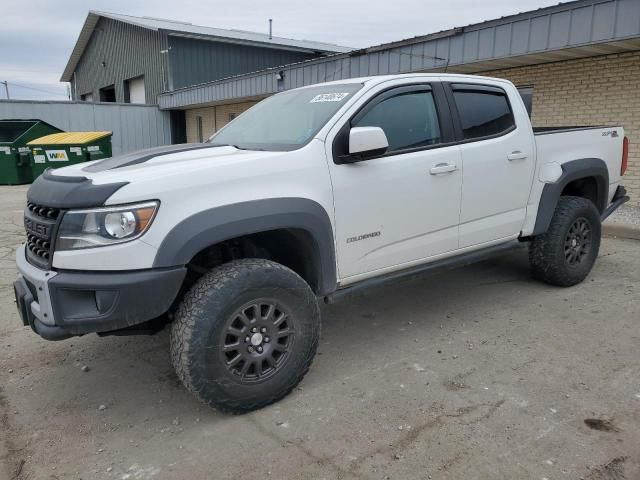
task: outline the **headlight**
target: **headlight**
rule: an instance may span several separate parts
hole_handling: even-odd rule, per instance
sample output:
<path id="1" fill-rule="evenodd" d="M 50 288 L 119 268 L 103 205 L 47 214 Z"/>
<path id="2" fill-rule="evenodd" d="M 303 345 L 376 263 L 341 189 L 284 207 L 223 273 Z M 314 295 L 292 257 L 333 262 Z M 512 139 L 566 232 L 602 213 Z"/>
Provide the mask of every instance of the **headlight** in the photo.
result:
<path id="1" fill-rule="evenodd" d="M 144 234 L 151 224 L 158 208 L 160 202 L 152 201 L 139 204 L 118 206 L 83 210 L 71 210 L 66 212 L 63 217 L 59 229 L 56 244 L 56 250 L 69 250 L 105 246 L 121 243 L 135 239 Z"/>

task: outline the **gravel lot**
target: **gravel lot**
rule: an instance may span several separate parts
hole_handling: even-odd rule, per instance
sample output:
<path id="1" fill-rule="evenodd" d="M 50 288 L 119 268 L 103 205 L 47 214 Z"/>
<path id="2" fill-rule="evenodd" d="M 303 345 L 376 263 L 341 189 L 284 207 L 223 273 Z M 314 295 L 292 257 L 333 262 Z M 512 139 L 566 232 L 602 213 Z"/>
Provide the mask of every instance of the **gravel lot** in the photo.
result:
<path id="1" fill-rule="evenodd" d="M 152 337 L 102 338 L 92 335 L 56 343 L 46 342 L 20 325 L 13 301 L 14 246 L 22 240 L 21 213 L 25 187 L 0 187 L 0 388 L 0 479 L 374 479 L 640 479 L 640 241 L 605 239 L 594 273 L 582 285 L 565 290 L 533 282 L 528 275 L 525 251 L 518 252 L 466 268 L 385 288 L 323 308 L 324 322 L 320 353 L 301 387 L 277 405 L 243 416 L 227 416 L 200 405 L 182 388 L 169 363 L 167 333 Z"/>

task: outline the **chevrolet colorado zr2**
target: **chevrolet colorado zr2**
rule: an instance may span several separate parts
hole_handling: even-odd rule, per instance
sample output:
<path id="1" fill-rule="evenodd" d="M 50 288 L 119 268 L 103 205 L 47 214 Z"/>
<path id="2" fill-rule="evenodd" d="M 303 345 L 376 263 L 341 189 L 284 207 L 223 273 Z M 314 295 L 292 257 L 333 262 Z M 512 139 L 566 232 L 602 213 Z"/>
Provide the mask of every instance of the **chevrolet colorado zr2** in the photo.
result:
<path id="1" fill-rule="evenodd" d="M 563 287 L 578 284 L 590 273 L 599 251 L 602 220 L 628 199 L 621 181 L 627 165 L 628 143 L 621 126 L 532 128 L 525 103 L 512 83 L 501 79 L 451 74 L 410 74 L 349 79 L 287 90 L 262 101 L 202 143 L 165 146 L 44 172 L 29 188 L 24 218 L 27 240 L 17 251 L 16 301 L 23 322 L 45 339 L 58 340 L 89 333 L 124 335 L 170 328 L 170 354 L 179 378 L 195 396 L 210 405 L 229 412 L 251 411 L 281 399 L 297 385 L 310 367 L 320 338 L 320 303 L 408 275 L 485 258 L 526 243 L 533 277 Z"/>

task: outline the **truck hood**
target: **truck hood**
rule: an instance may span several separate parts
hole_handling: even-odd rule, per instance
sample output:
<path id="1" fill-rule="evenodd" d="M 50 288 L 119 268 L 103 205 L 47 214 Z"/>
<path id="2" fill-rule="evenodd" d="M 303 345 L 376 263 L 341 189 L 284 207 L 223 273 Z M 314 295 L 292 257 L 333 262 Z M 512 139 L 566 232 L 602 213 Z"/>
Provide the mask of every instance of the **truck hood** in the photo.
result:
<path id="1" fill-rule="evenodd" d="M 205 144 L 182 144 L 156 147 L 92 162 L 73 165 L 57 169 L 50 172 L 51 177 L 84 177 L 96 184 L 119 182 L 134 183 L 138 181 L 189 172 L 193 173 L 198 170 L 203 169 L 207 170 L 228 164 L 239 164 L 258 159 L 262 160 L 282 153 L 250 150 L 241 150 L 232 146 L 216 146 Z"/>
<path id="2" fill-rule="evenodd" d="M 214 146 L 206 144 L 181 144 L 154 148 L 97 161 L 73 165 L 53 170 L 48 170 L 34 181 L 27 194 L 28 200 L 35 204 L 58 208 L 86 208 L 104 205 L 118 191 L 117 201 L 126 202 L 149 198 L 161 198 L 163 194 L 189 186 L 195 188 L 204 185 L 210 188 L 214 185 L 228 184 L 253 175 L 260 175 L 267 171 L 275 172 L 283 162 L 277 161 L 290 152 L 274 152 L 242 150 L 232 146 Z"/>

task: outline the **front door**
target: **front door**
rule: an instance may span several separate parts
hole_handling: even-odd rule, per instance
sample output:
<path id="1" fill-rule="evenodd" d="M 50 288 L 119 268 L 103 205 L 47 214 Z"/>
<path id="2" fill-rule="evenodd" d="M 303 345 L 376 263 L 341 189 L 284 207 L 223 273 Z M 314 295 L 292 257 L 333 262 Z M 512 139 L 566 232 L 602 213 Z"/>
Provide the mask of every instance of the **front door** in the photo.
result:
<path id="1" fill-rule="evenodd" d="M 462 176 L 458 146 L 446 146 L 449 134 L 449 125 L 443 125 L 442 118 L 450 118 L 439 114 L 446 106 L 442 98 L 434 96 L 441 86 L 411 85 L 384 90 L 367 103 L 343 128 L 371 126 L 381 127 L 387 136 L 389 147 L 386 154 L 356 163 L 336 164 L 331 158 L 329 163 L 334 195 L 336 236 L 339 273 L 342 285 L 374 275 L 407 267 L 454 250 L 458 247 L 458 227 Z M 332 156 L 338 155 L 334 149 Z"/>

